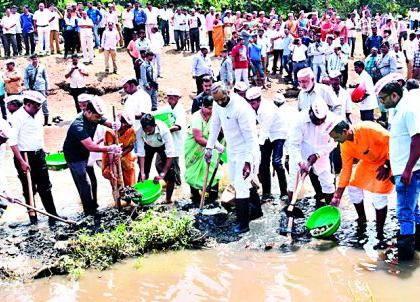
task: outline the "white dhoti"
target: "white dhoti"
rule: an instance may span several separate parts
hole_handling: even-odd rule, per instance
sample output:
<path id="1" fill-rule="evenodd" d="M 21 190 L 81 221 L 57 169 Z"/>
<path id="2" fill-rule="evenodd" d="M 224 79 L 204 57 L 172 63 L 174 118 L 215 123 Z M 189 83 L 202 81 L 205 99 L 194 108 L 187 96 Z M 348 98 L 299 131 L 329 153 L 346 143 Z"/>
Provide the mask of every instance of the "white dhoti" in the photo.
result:
<path id="1" fill-rule="evenodd" d="M 366 191 L 354 186 L 348 186 L 347 189 L 348 194 L 350 202 L 354 204 L 358 204 L 361 203 L 365 198 L 368 194 L 370 198 L 375 209 L 379 210 L 384 208 L 387 206 L 388 202 L 388 194 L 375 193 Z"/>

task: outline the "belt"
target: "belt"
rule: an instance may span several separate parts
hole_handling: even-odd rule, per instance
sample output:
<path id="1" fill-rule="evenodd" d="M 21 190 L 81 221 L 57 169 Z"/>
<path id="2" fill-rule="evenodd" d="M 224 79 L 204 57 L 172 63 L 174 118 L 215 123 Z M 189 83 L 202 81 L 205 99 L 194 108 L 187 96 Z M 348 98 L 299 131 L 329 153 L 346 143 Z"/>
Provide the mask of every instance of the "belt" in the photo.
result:
<path id="1" fill-rule="evenodd" d="M 46 25 L 37 25 L 37 27 L 46 27 L 50 25 L 48 24 Z"/>
<path id="2" fill-rule="evenodd" d="M 21 153 L 27 153 L 28 155 L 31 154 L 40 154 L 44 152 L 43 149 L 37 149 L 39 150 L 29 151 L 21 151 Z"/>
<path id="3" fill-rule="evenodd" d="M 298 63 L 305 62 L 307 60 L 303 60 L 299 61 L 293 61 L 293 63 Z"/>

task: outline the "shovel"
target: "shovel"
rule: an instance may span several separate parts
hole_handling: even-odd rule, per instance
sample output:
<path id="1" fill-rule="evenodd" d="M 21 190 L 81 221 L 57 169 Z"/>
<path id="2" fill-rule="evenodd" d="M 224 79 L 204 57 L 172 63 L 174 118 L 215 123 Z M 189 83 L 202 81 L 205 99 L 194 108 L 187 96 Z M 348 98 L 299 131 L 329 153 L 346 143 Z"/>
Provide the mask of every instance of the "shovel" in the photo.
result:
<path id="1" fill-rule="evenodd" d="M 219 165 L 220 165 L 221 154 L 219 153 L 218 152 L 217 163 L 217 164 L 213 172 L 207 187 L 207 191 L 211 191 L 211 187 L 217 173 Z"/>
<path id="2" fill-rule="evenodd" d="M 116 167 L 118 178 L 116 184 L 114 185 L 113 192 L 114 199 L 116 204 L 117 208 L 121 208 L 121 193 L 120 193 L 123 186 L 123 178 L 122 171 L 121 158 L 122 157 L 118 156 L 117 163 L 117 167 Z M 118 131 L 117 129 L 114 134 L 115 136 L 115 143 L 119 146 L 119 142 Z M 112 107 L 113 114 L 113 118 L 114 122 L 116 121 L 116 117 L 115 106 Z"/>
<path id="3" fill-rule="evenodd" d="M 62 218 L 49 213 L 42 210 L 36 208 L 31 205 L 28 205 L 25 203 L 16 198 L 13 198 L 6 195 L 0 194 L 0 198 L 6 199 L 8 201 L 12 203 L 16 203 L 17 204 L 25 207 L 31 210 L 47 216 L 55 219 L 62 222 L 69 224 L 76 224 L 76 221 L 70 220 L 66 220 Z"/>
<path id="4" fill-rule="evenodd" d="M 33 192 L 32 181 L 30 171 L 27 171 L 26 173 L 28 189 L 29 199 L 29 205 L 34 208 L 35 208 L 34 197 Z M 25 152 L 24 155 L 24 159 L 29 166 L 29 162 L 27 152 Z M 36 213 L 34 211 L 30 210 L 28 212 L 29 216 L 36 216 Z M 31 214 L 35 214 L 35 215 L 31 215 Z"/>
<path id="5" fill-rule="evenodd" d="M 209 176 L 210 163 L 208 163 L 206 169 L 204 179 L 203 185 L 201 198 L 200 203 L 199 211 L 201 212 L 203 208 L 204 205 L 205 195 L 207 188 L 208 174 Z"/>

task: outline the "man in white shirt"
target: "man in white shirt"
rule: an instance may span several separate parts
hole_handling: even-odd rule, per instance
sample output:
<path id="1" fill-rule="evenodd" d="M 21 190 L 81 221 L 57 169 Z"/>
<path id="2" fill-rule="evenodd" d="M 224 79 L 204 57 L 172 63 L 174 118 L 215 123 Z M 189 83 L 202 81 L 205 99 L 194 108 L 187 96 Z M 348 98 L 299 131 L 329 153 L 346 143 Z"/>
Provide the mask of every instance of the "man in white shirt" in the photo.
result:
<path id="1" fill-rule="evenodd" d="M 121 83 L 124 91 L 127 95 L 127 97 L 124 103 L 124 110 L 133 114 L 135 117 L 134 129 L 137 130 L 140 126 L 140 120 L 143 115 L 151 112 L 152 108 L 152 104 L 150 96 L 143 90 L 138 88 L 138 81 L 133 77 L 128 77 L 123 79 Z"/>
<path id="2" fill-rule="evenodd" d="M 200 39 L 200 33 L 201 21 L 198 15 L 196 15 L 195 9 L 191 9 L 191 12 L 188 18 L 189 32 L 190 39 L 191 45 L 191 52 L 193 53 L 197 51 L 199 51 Z"/>
<path id="3" fill-rule="evenodd" d="M 187 27 L 187 21 L 188 21 L 186 17 L 182 12 L 180 8 L 177 8 L 175 13 L 173 17 L 174 29 L 174 37 L 176 45 L 176 50 L 179 51 L 183 50 L 185 47 L 185 34 L 184 36 L 186 25 Z"/>
<path id="4" fill-rule="evenodd" d="M 22 53 L 22 25 L 20 19 L 20 13 L 18 13 L 18 7 L 15 5 L 13 5 L 11 9 L 11 16 L 15 18 L 16 22 L 16 40 L 18 52 L 19 55 L 23 54 Z"/>
<path id="5" fill-rule="evenodd" d="M 374 86 L 372 78 L 365 69 L 365 65 L 363 61 L 356 61 L 354 64 L 354 68 L 355 72 L 359 75 L 359 80 L 358 82 L 359 86 L 362 82 L 365 86 L 366 91 L 364 97 L 359 103 L 360 116 L 362 121 L 374 121 L 374 111 L 378 106 L 378 102 L 374 90 Z M 358 101 L 357 99 L 352 101 Z"/>
<path id="6" fill-rule="evenodd" d="M 290 45 L 289 48 L 292 52 L 293 76 L 294 74 L 293 84 L 296 89 L 298 86 L 298 80 L 297 75 L 299 71 L 307 66 L 306 63 L 307 56 L 306 54 L 307 48 L 302 42 L 300 38 L 298 38 L 294 40 L 293 44 Z"/>
<path id="7" fill-rule="evenodd" d="M 150 36 L 152 32 L 152 28 L 158 26 L 157 17 L 158 19 L 159 12 L 158 8 L 152 6 L 152 3 L 148 2 L 147 5 L 146 9 L 144 10 L 146 14 L 146 29 L 147 37 L 151 37 Z"/>
<path id="8" fill-rule="evenodd" d="M 123 32 L 124 42 L 124 46 L 126 49 L 129 43 L 132 38 L 132 35 L 134 26 L 133 22 L 134 18 L 134 14 L 132 10 L 132 5 L 133 4 L 130 3 L 126 4 L 126 8 L 122 13 Z"/>
<path id="9" fill-rule="evenodd" d="M 161 55 L 162 49 L 164 45 L 163 35 L 159 32 L 157 27 L 153 27 L 152 30 L 150 38 L 150 50 L 154 55 L 153 62 L 155 65 L 157 73 L 157 77 L 160 78 L 161 76 Z"/>
<path id="10" fill-rule="evenodd" d="M 93 30 L 94 25 L 93 22 L 88 16 L 86 11 L 82 11 L 81 15 L 82 14 L 80 19 L 78 19 L 78 25 L 80 29 L 80 36 L 81 46 L 83 54 L 83 60 L 85 64 L 93 64 L 94 53 Z"/>
<path id="11" fill-rule="evenodd" d="M 281 21 L 278 21 L 275 25 L 275 30 L 272 32 L 271 41 L 273 45 L 273 57 L 274 55 L 273 61 L 272 74 L 275 75 L 278 69 L 277 66 L 278 61 L 280 58 L 280 76 L 282 73 L 283 68 L 282 63 L 283 49 L 283 40 L 285 36 L 284 29 L 284 28 Z"/>
<path id="12" fill-rule="evenodd" d="M 167 101 L 174 115 L 175 119 L 175 123 L 169 129 L 171 133 L 173 140 L 175 148 L 175 155 L 178 161 L 181 156 L 183 156 L 184 148 L 185 131 L 186 121 L 185 111 L 182 105 L 179 101 L 182 97 L 181 92 L 177 89 L 169 89 L 167 92 Z"/>
<path id="13" fill-rule="evenodd" d="M 2 119 L 0 119 L 0 193 L 6 192 L 7 190 L 6 169 L 5 164 L 6 160 L 5 156 L 6 152 L 6 143 L 8 140 L 11 134 L 11 129 L 10 125 L 6 120 Z M 3 212 L 7 207 L 1 200 L 0 202 L 0 219 L 3 213 Z"/>
<path id="14" fill-rule="evenodd" d="M 6 57 L 10 57 L 11 53 L 10 52 L 10 46 L 12 46 L 13 53 L 13 57 L 18 55 L 18 51 L 16 39 L 16 32 L 17 22 L 16 18 L 11 15 L 11 11 L 8 7 L 5 12 L 5 16 L 1 19 L 1 21 L 0 25 L 2 26 L 4 39 L 2 39 L 4 44 L 5 55 Z"/>
<path id="15" fill-rule="evenodd" d="M 258 217 L 262 216 L 260 204 L 252 204 L 250 212 L 250 199 L 251 179 L 259 165 L 259 156 L 258 143 L 256 129 L 256 120 L 254 112 L 244 99 L 237 94 L 232 94 L 219 82 L 213 84 L 211 91 L 214 100 L 209 137 L 207 143 L 205 154 L 205 158 L 208 163 L 211 161 L 212 154 L 215 147 L 219 153 L 222 153 L 224 148 L 216 144 L 217 139 L 222 128 L 227 145 L 229 178 L 235 189 L 236 195 L 236 212 L 238 225 L 234 228 L 234 232 L 239 233 L 249 232 L 249 223 L 250 217 Z"/>
<path id="16" fill-rule="evenodd" d="M 44 142 L 44 136 L 42 120 L 38 118 L 38 113 L 45 98 L 40 92 L 28 90 L 23 93 L 24 105 L 10 117 L 10 121 L 12 128 L 9 144 L 13 152 L 15 165 L 22 187 L 26 203 L 30 205 L 30 200 L 27 177 L 27 173 L 30 173 L 34 193 L 38 192 L 45 210 L 49 213 L 58 216 L 55 207 L 51 190 L 52 185 L 49 179 L 48 169 L 45 161 Z M 31 224 L 37 224 L 36 211 L 28 211 Z M 55 222 L 51 217 L 49 221 L 51 223 Z"/>
<path id="17" fill-rule="evenodd" d="M 420 176 L 420 107 L 418 101 L 420 98 L 420 89 L 415 89 L 410 91 L 403 95 L 403 91 L 401 86 L 396 80 L 386 84 L 382 87 L 374 87 L 378 94 L 378 99 L 387 109 L 394 108 L 391 128 L 389 145 L 390 159 L 397 195 L 397 201 L 396 214 L 400 227 L 397 243 L 399 261 L 412 260 L 414 256 L 415 249 L 420 250 L 420 215 L 419 208 Z"/>
<path id="18" fill-rule="evenodd" d="M 201 93 L 203 90 L 202 84 L 203 82 L 203 78 L 206 76 L 212 76 L 211 62 L 208 56 L 209 48 L 208 46 L 201 46 L 200 51 L 201 52 L 194 56 L 192 64 L 192 76 L 194 80 L 195 78 L 197 90 L 197 94 Z"/>
<path id="19" fill-rule="evenodd" d="M 315 75 L 316 82 L 320 82 L 321 78 L 326 76 L 326 59 L 325 55 L 326 49 L 326 45 L 325 43 L 321 41 L 321 33 L 317 33 L 315 36 L 315 41 L 309 45 L 308 50 L 308 56 L 311 57 L 312 67 L 313 70 Z"/>
<path id="20" fill-rule="evenodd" d="M 164 46 L 168 46 L 170 41 L 169 34 L 169 23 L 172 19 L 173 15 L 173 11 L 170 7 L 169 9 L 167 4 L 164 4 L 162 9 L 159 10 L 160 24 L 160 29 L 162 33 L 162 35 L 164 39 Z"/>
<path id="21" fill-rule="evenodd" d="M 321 97 L 326 103 L 329 108 L 329 110 L 339 115 L 341 114 L 341 105 L 331 87 L 320 83 L 316 83 L 314 79 L 314 75 L 313 71 L 309 68 L 304 68 L 298 72 L 298 80 L 301 90 L 298 96 L 298 111 L 303 111 L 309 109 L 316 98 Z"/>
<path id="22" fill-rule="evenodd" d="M 331 139 L 325 129 L 327 125 L 326 121 L 335 115 L 328 110 L 327 104 L 318 96 L 311 105 L 309 109 L 300 112 L 295 124 L 291 128 L 288 134 L 288 145 L 290 157 L 289 160 L 289 181 L 288 185 L 289 191 L 294 187 L 294 181 L 296 178 L 296 173 L 308 173 L 315 192 L 316 207 L 322 206 L 321 202 L 324 197 L 327 204 L 331 201 L 335 191 L 334 180 L 334 176 L 331 172 L 330 153 L 336 147 L 336 143 Z M 289 198 L 291 198 L 293 192 L 289 192 Z"/>
<path id="23" fill-rule="evenodd" d="M 50 15 L 53 19 L 51 20 L 49 24 L 50 30 L 50 35 L 49 39 L 50 45 L 51 54 L 54 54 L 54 43 L 55 45 L 55 50 L 57 54 L 61 54 L 60 47 L 59 35 L 60 31 L 59 24 L 59 20 L 63 17 L 61 13 L 59 11 L 54 5 L 55 4 L 50 4 L 49 8 L 50 14 Z"/>
<path id="24" fill-rule="evenodd" d="M 418 41 L 416 38 L 416 34 L 413 32 L 409 34 L 409 39 L 404 42 L 403 47 L 403 51 L 405 55 L 406 59 L 407 67 L 407 79 L 409 79 L 413 78 L 413 66 L 414 54 L 415 52 L 418 48 Z"/>
<path id="25" fill-rule="evenodd" d="M 224 37 L 225 41 L 231 39 L 233 29 L 235 18 L 232 14 L 231 9 L 230 11 L 229 9 L 225 11 L 225 15 L 223 19 L 224 31 Z"/>
<path id="26" fill-rule="evenodd" d="M 36 31 L 38 35 L 38 41 L 39 51 L 38 49 L 39 54 L 49 54 L 50 50 L 50 22 L 54 20 L 54 16 L 52 16 L 50 11 L 46 9 L 44 4 L 40 3 L 38 6 L 38 10 L 34 13 L 33 17 L 34 25 L 34 31 Z"/>
<path id="27" fill-rule="evenodd" d="M 72 62 L 67 68 L 65 74 L 65 78 L 70 80 L 70 93 L 74 99 L 75 104 L 77 113 L 81 112 L 81 107 L 80 109 L 78 96 L 85 92 L 85 79 L 88 75 L 88 73 L 83 65 L 79 63 L 78 55 L 73 53 L 72 58 Z"/>
<path id="28" fill-rule="evenodd" d="M 259 177 L 262 187 L 262 200 L 272 199 L 271 190 L 271 181 L 270 162 L 276 172 L 278 179 L 281 196 L 281 198 L 287 197 L 287 182 L 285 170 L 283 166 L 283 148 L 286 141 L 289 122 L 289 118 L 284 108 L 279 107 L 272 101 L 261 99 L 261 91 L 260 87 L 252 87 L 246 91 L 246 99 L 257 115 L 257 121 L 259 125 L 259 136 L 258 140 L 261 154 L 261 161 L 259 167 Z M 284 95 L 276 96 L 275 100 L 283 102 L 279 106 L 284 104 Z"/>
<path id="29" fill-rule="evenodd" d="M 109 57 L 111 57 L 113 65 L 113 73 L 115 74 L 117 73 L 116 54 L 116 50 L 120 37 L 118 31 L 114 28 L 114 24 L 110 21 L 107 25 L 108 28 L 103 32 L 101 44 L 101 49 L 104 53 L 105 67 L 105 72 L 108 73 L 109 71 Z"/>

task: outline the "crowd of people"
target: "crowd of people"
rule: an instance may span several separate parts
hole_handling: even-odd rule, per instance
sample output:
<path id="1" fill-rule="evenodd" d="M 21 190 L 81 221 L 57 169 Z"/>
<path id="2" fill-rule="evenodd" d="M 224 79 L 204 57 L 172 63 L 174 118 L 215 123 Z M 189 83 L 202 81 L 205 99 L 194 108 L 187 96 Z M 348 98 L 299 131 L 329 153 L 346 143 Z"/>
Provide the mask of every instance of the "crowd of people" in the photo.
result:
<path id="1" fill-rule="evenodd" d="M 213 176 L 209 184 L 208 200 L 217 200 L 220 175 L 217 166 L 227 163 L 230 182 L 234 188 L 237 220 L 236 233 L 249 232 L 249 222 L 262 216 L 261 203 L 272 200 L 270 165 L 277 176 L 281 200 L 291 201 L 295 188 L 295 180 L 308 175 L 315 192 L 315 207 L 331 204 L 338 207 L 345 190 L 358 215 L 357 231 L 365 231 L 367 221 L 364 208 L 364 196 L 370 196 L 376 215 L 377 249 L 387 247 L 384 231 L 390 194 L 397 192 L 396 210 L 400 228 L 397 241 L 400 260 L 413 259 L 414 250 L 420 248 L 420 211 L 418 207 L 420 184 L 420 112 L 419 108 L 420 50 L 419 11 L 411 8 L 407 18 L 378 13 L 374 17 L 366 5 L 342 18 L 332 7 L 323 12 L 289 13 L 285 19 L 273 9 L 269 12 L 233 12 L 228 9 L 218 12 L 211 6 L 209 10 L 176 8 L 167 4 L 158 9 L 149 2 L 145 8 L 138 2 L 126 5 L 121 15 L 113 2 L 106 7 L 90 3 L 69 5 L 63 15 L 52 5 L 47 9 L 42 2 L 33 14 L 25 6 L 21 15 L 14 6 L 7 10 L 1 22 L 5 57 L 22 53 L 22 37 L 31 62 L 21 75 L 13 59 L 7 60 L 0 81 L 2 119 L 0 125 L 0 144 L 7 142 L 13 152 L 15 165 L 26 202 L 30 202 L 31 193 L 38 193 L 46 211 L 57 216 L 45 159 L 43 126 L 49 126 L 48 94 L 49 82 L 46 67 L 40 64 L 38 55 L 60 54 L 60 33 L 64 39 L 64 58 L 72 58 L 63 74 L 70 83 L 70 94 L 74 99 L 77 115 L 70 125 L 63 146 L 63 151 L 86 215 L 95 215 L 97 208 L 97 183 L 94 166 L 99 164 L 103 175 L 113 185 L 131 186 L 149 179 L 153 161 L 157 172 L 153 182 L 166 181 L 165 203 L 171 203 L 175 187 L 184 181 L 190 186 L 192 203 L 199 205 L 206 173 Z M 114 74 L 118 72 L 117 48 L 125 48 L 132 59 L 134 76 L 125 76 L 120 85 L 125 93 L 124 108 L 114 120 L 105 117 L 105 104 L 100 97 L 86 93 L 87 65 L 95 64 L 95 47 L 104 53 L 106 73 L 110 72 L 109 57 L 112 61 Z M 186 119 L 184 93 L 175 88 L 166 90 L 166 107 L 158 106 L 159 78 L 162 72 L 161 59 L 162 49 L 172 43 L 176 44 L 176 52 L 195 52 L 191 67 L 198 94 L 192 101 L 190 118 Z M 263 93 L 275 79 L 298 91 L 297 107 L 290 106 L 281 91 L 271 100 L 264 98 Z M 353 116 L 352 103 L 359 105 L 361 123 Z M 218 73 L 213 67 L 210 57 L 213 52 L 220 62 Z M 36 212 L 29 211 L 30 223 L 37 224 Z M 358 78 L 349 80 L 349 73 L 353 68 Z M 363 50 L 364 59 L 356 53 L 357 45 Z M 83 53 L 83 63 L 79 62 L 78 51 Z M 37 118 L 42 108 L 43 124 Z M 169 117 L 170 122 L 160 120 L 162 115 Z M 28 174 L 32 183 L 32 191 L 28 185 Z M 258 183 L 263 196 L 258 195 Z M 35 46 L 35 32 L 39 42 Z"/>

